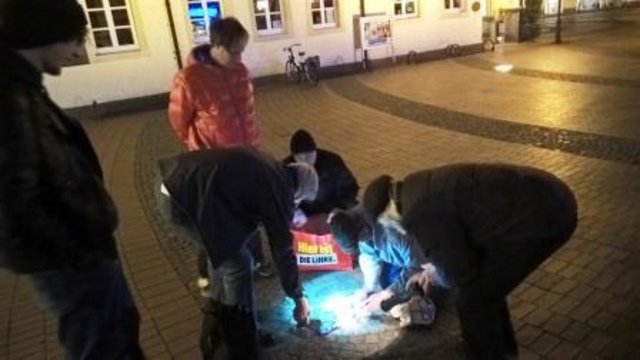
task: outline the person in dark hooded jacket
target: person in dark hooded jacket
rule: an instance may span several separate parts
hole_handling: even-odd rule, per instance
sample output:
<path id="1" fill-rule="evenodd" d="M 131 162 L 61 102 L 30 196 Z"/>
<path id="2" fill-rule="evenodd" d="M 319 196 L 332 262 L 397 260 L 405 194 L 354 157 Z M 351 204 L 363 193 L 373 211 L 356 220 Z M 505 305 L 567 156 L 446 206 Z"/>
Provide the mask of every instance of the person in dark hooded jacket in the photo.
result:
<path id="1" fill-rule="evenodd" d="M 286 163 L 299 162 L 306 163 L 314 167 L 319 176 L 319 186 L 318 193 L 315 199 L 311 201 L 303 201 L 300 205 L 294 220 L 294 226 L 306 226 L 302 229 L 310 233 L 325 234 L 329 231 L 326 222 L 327 215 L 334 209 L 347 209 L 356 205 L 359 187 L 353 174 L 349 169 L 343 159 L 337 154 L 328 150 L 318 148 L 315 141 L 309 132 L 303 129 L 299 129 L 292 136 L 290 142 L 290 155 L 283 160 Z"/>
<path id="2" fill-rule="evenodd" d="M 296 321 L 303 324 L 307 322 L 309 314 L 308 302 L 304 296 L 292 244 L 292 235 L 289 229 L 295 206 L 300 201 L 314 198 L 318 187 L 317 175 L 311 166 L 295 163 L 285 166 L 267 154 L 245 149 L 231 148 L 200 150 L 182 154 L 174 158 L 161 160 L 160 167 L 164 186 L 174 205 L 192 225 L 198 235 L 197 240 L 208 256 L 212 291 L 212 321 L 218 323 L 226 342 L 230 359 L 253 359 L 258 357 L 256 306 L 253 290 L 252 257 L 247 246 L 258 230 L 258 224 L 264 224 L 280 281 L 286 295 L 295 301 L 293 316 Z M 203 352 L 214 352 L 204 348 Z"/>
<path id="3" fill-rule="evenodd" d="M 370 183 L 363 196 L 363 206 L 371 217 L 385 223 L 395 223 L 416 239 L 429 255 L 431 268 L 413 276 L 408 282 L 407 286 L 420 285 L 426 292 L 433 281 L 434 267 L 445 274 L 455 289 L 456 304 L 468 359 L 502 359 L 517 354 L 518 349 L 505 297 L 535 269 L 570 238 L 577 225 L 577 205 L 573 193 L 565 183 L 550 173 L 534 168 L 503 164 L 456 164 L 412 173 L 399 182 L 386 175 L 379 177 Z"/>
<path id="4" fill-rule="evenodd" d="M 78 121 L 65 114 L 49 97 L 43 83 L 43 74 L 59 76 L 65 64 L 80 57 L 87 32 L 87 20 L 82 6 L 75 0 L 0 0 L 0 267 L 29 276 L 39 301 L 56 318 L 58 337 L 67 359 L 142 359 L 143 355 L 139 345 L 139 314 L 124 276 L 114 235 L 118 222 L 116 207 L 105 186 L 99 160 L 87 135 Z"/>

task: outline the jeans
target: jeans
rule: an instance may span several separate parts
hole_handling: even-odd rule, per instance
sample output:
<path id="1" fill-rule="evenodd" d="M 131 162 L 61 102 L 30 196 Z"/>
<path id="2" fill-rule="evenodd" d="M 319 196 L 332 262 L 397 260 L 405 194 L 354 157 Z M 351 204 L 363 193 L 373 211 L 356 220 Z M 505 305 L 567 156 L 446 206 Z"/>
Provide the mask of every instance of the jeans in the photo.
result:
<path id="1" fill-rule="evenodd" d="M 237 254 L 226 260 L 214 270 L 209 263 L 209 275 L 211 283 L 211 299 L 221 307 L 220 315 L 221 331 L 225 337 L 229 359 L 257 359 L 259 355 L 257 323 L 257 312 L 253 284 L 253 259 L 249 249 L 245 247 Z"/>
<path id="2" fill-rule="evenodd" d="M 254 236 L 248 241 L 247 246 L 253 258 L 253 263 L 256 264 L 265 262 L 263 249 L 262 245 L 261 232 L 256 232 Z M 208 266 L 208 257 L 206 251 L 200 247 L 198 250 L 197 258 L 197 262 L 198 276 L 202 278 L 207 278 L 209 273 Z"/>
<path id="3" fill-rule="evenodd" d="M 176 225 L 174 228 L 187 238 L 192 239 L 198 248 L 198 276 L 210 278 L 210 286 L 209 295 L 204 299 L 203 318 L 200 339 L 200 348 L 204 359 L 214 358 L 222 342 L 226 343 L 227 355 L 228 359 L 249 360 L 259 358 L 257 322 L 257 315 L 253 285 L 253 273 L 254 255 L 257 261 L 262 261 L 262 251 L 260 233 L 257 229 L 240 252 L 222 262 L 217 268 L 213 270 L 207 254 L 202 245 L 202 241 L 190 223 L 176 223 L 172 214 L 176 209 L 170 198 L 157 191 L 158 207 L 163 217 Z"/>
<path id="4" fill-rule="evenodd" d="M 37 273 L 31 275 L 37 295 L 44 306 L 58 318 L 58 339 L 65 350 L 67 359 L 145 359 L 138 342 L 140 318 L 118 261 L 107 259 L 100 259 L 89 266 L 79 269 L 68 268 Z"/>

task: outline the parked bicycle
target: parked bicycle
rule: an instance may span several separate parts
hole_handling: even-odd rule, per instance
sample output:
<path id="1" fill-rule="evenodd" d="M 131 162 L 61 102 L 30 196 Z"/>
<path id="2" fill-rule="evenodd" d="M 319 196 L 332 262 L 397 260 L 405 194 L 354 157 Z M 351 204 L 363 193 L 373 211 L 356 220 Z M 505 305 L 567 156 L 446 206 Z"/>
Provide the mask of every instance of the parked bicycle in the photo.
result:
<path id="1" fill-rule="evenodd" d="M 446 46 L 445 51 L 446 55 L 450 57 L 456 57 L 461 55 L 462 53 L 461 48 L 459 44 L 453 43 L 455 44 L 450 44 Z"/>
<path id="2" fill-rule="evenodd" d="M 294 82 L 299 82 L 304 78 L 310 85 L 315 86 L 318 84 L 320 77 L 320 61 L 319 56 L 309 56 L 304 58 L 306 53 L 302 51 L 297 52 L 298 56 L 301 60 L 297 62 L 293 49 L 294 48 L 302 45 L 296 43 L 284 48 L 283 47 L 283 52 L 288 52 L 288 57 L 285 63 L 285 73 L 288 79 Z"/>

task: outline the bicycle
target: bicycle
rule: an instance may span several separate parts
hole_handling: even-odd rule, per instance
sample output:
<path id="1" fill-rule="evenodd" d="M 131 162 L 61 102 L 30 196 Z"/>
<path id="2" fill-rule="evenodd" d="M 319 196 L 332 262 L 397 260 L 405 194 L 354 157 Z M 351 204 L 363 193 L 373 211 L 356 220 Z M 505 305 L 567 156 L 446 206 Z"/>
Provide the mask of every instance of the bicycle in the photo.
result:
<path id="1" fill-rule="evenodd" d="M 301 44 L 296 43 L 284 48 L 283 47 L 283 52 L 288 52 L 288 57 L 285 63 L 285 76 L 293 82 L 299 83 L 303 77 L 307 80 L 310 85 L 315 86 L 319 83 L 320 75 L 320 61 L 319 56 L 310 56 L 301 61 L 296 61 L 296 57 L 293 51 L 293 47 L 301 46 Z M 302 59 L 305 55 L 304 51 L 298 52 L 298 57 Z"/>
<path id="2" fill-rule="evenodd" d="M 445 50 L 445 54 L 450 57 L 456 57 L 461 55 L 461 48 L 459 44 L 457 44 L 453 43 L 455 44 L 450 44 L 446 46 Z"/>

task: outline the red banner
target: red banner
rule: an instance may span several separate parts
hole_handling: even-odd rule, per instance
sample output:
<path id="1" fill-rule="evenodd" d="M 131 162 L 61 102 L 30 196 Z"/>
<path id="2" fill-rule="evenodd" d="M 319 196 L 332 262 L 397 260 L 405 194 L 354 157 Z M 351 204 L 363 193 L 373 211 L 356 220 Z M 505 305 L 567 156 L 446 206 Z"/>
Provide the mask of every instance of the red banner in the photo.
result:
<path id="1" fill-rule="evenodd" d="M 355 262 L 353 257 L 343 252 L 337 244 L 332 236 L 329 232 L 326 223 L 326 216 L 320 215 L 309 218 L 307 223 L 304 227 L 292 230 L 294 241 L 294 250 L 296 253 L 298 268 L 302 271 L 315 271 L 338 270 L 348 271 L 353 270 Z"/>
<path id="2" fill-rule="evenodd" d="M 346 271 L 353 270 L 354 266 L 354 261 L 352 257 L 341 250 L 331 234 L 319 235 L 296 231 L 292 231 L 294 238 L 294 248 L 296 253 L 298 268 L 303 271 L 345 270 Z"/>

